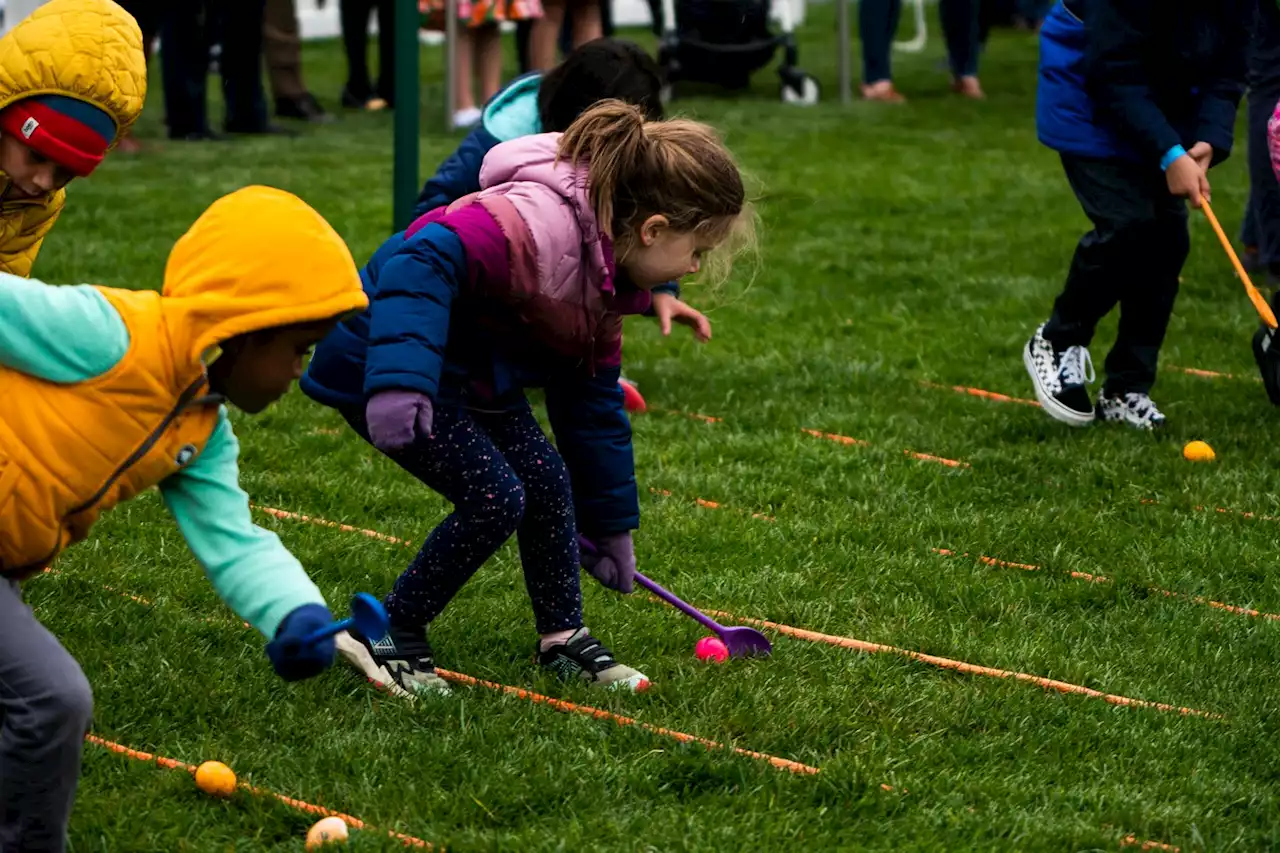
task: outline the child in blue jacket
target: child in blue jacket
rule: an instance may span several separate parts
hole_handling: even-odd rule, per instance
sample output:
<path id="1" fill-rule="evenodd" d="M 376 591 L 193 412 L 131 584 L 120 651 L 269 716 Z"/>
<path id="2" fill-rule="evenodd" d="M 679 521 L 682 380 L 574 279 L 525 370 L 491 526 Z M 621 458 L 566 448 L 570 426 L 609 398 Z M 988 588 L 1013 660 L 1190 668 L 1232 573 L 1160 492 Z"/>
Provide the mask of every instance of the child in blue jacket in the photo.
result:
<path id="1" fill-rule="evenodd" d="M 585 44 L 568 54 L 563 62 L 547 73 L 533 72 L 515 79 L 485 106 L 480 123 L 424 185 L 414 210 L 415 218 L 479 190 L 480 165 L 488 151 L 500 142 L 543 132 L 563 132 L 584 111 L 600 100 L 615 99 L 640 107 L 648 120 L 662 120 L 664 112 L 660 97 L 662 74 L 655 61 L 633 42 L 602 37 Z M 673 323 L 688 326 L 702 343 L 711 338 L 711 327 L 707 316 L 680 301 L 677 281 L 655 289 L 650 314 L 658 320 L 662 333 L 669 336 Z"/>
<path id="2" fill-rule="evenodd" d="M 1059 152 L 1067 178 L 1094 227 L 1078 244 L 1064 288 L 1048 321 L 1037 329 L 1024 348 L 1024 361 L 1046 415 L 1073 426 L 1087 426 L 1097 418 L 1152 430 L 1166 421 L 1149 396 L 1189 246 L 1185 198 L 1196 208 L 1209 196 L 1208 169 L 1230 156 L 1237 107 L 1244 88 L 1248 31 L 1257 0 L 1064 0 L 1049 13 L 1042 30 L 1037 122 L 1041 142 Z M 1097 323 L 1118 305 L 1121 313 L 1117 339 L 1106 361 L 1106 378 L 1095 406 L 1086 383 L 1094 378 L 1088 350 Z"/>
<path id="3" fill-rule="evenodd" d="M 579 564 L 610 588 L 631 592 L 636 565 L 632 534 L 640 520 L 630 427 L 617 381 L 621 365 L 623 317 L 647 309 L 652 288 L 700 269 L 702 256 L 744 226 L 745 193 L 737 165 L 711 129 L 691 121 L 644 122 L 640 109 L 612 99 L 589 109 L 563 134 L 539 134 L 501 143 L 484 158 L 481 192 L 429 213 L 379 248 L 361 274 L 371 308 L 341 324 L 318 347 L 300 386 L 311 398 L 337 409 L 359 435 L 453 504 L 453 512 L 436 527 L 386 599 L 392 629 L 384 638 L 339 634 L 338 650 L 365 675 L 398 695 L 444 691 L 427 638 L 428 627 L 470 577 L 515 533 L 538 634 L 537 661 L 559 677 L 614 689 L 643 690 L 649 682 L 642 673 L 621 663 L 583 625 Z M 527 387 L 543 387 L 556 447 L 547 440 L 523 393 Z M 579 555 L 579 532 L 591 543 L 591 555 Z"/>

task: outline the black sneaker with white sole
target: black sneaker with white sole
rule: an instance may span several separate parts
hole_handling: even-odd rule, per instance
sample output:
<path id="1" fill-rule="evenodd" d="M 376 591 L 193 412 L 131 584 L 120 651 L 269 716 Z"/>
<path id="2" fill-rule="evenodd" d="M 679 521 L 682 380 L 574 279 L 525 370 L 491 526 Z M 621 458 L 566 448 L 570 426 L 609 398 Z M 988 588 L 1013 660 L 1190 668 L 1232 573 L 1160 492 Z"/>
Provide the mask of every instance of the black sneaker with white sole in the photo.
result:
<path id="1" fill-rule="evenodd" d="M 447 683 L 437 674 L 434 666 L 432 649 L 426 639 L 426 631 L 393 627 L 385 637 L 371 642 L 355 630 L 339 633 L 335 639 L 337 650 L 347 662 L 371 681 L 381 686 L 393 695 L 411 699 L 423 695 L 446 695 L 451 692 Z"/>
<path id="2" fill-rule="evenodd" d="M 642 693 L 650 687 L 650 681 L 643 673 L 617 662 L 611 653 L 583 627 L 578 629 L 568 640 L 544 650 L 537 648 L 537 660 L 540 665 L 566 681 L 576 680 L 606 688 Z"/>
<path id="3" fill-rule="evenodd" d="M 1280 406 L 1280 346 L 1276 340 L 1276 331 L 1262 324 L 1253 336 L 1252 345 L 1254 356 L 1269 399 L 1275 405 Z"/>
<path id="4" fill-rule="evenodd" d="M 1111 422 L 1122 422 L 1139 429 L 1153 430 L 1165 426 L 1166 419 L 1146 393 L 1130 392 L 1116 395 L 1100 394 L 1097 403 L 1097 415 L 1100 420 Z"/>
<path id="5" fill-rule="evenodd" d="M 1088 350 L 1082 346 L 1074 346 L 1058 352 L 1043 335 L 1043 324 L 1036 331 L 1024 348 L 1024 364 L 1033 381 L 1037 398 L 1045 412 L 1054 419 L 1073 426 L 1087 426 L 1095 420 L 1095 409 L 1086 384 L 1095 380 L 1092 363 Z"/>

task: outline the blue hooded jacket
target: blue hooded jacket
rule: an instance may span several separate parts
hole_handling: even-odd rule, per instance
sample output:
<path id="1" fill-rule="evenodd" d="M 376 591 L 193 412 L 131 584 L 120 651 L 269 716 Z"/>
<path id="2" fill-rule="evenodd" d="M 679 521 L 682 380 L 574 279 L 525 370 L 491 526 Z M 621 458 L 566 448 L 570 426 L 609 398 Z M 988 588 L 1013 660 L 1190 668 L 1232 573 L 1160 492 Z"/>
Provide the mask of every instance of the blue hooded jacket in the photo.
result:
<path id="1" fill-rule="evenodd" d="M 1041 30 L 1041 49 L 1036 117 L 1039 140 L 1052 149 L 1068 155 L 1159 164 L 1178 145 L 1189 148 L 1197 141 L 1208 142 L 1214 148 L 1214 163 L 1223 161 L 1231 153 L 1236 109 L 1244 90 L 1246 48 L 1256 0 L 1063 0 L 1052 9 Z"/>

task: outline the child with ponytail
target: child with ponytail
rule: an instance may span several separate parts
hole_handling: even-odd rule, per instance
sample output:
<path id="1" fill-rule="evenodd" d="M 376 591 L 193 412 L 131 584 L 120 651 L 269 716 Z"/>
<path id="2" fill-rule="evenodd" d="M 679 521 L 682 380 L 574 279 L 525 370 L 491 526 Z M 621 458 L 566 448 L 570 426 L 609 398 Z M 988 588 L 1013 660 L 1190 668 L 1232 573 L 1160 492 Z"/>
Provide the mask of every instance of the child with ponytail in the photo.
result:
<path id="1" fill-rule="evenodd" d="M 428 214 L 382 245 L 361 273 L 370 309 L 338 326 L 318 347 L 301 385 L 310 397 L 339 411 L 359 435 L 453 504 L 453 512 L 435 528 L 385 600 L 392 626 L 386 637 L 339 635 L 338 650 L 365 675 L 399 695 L 446 691 L 427 640 L 427 629 L 471 576 L 515 533 L 539 637 L 535 652 L 539 664 L 562 678 L 613 688 L 643 690 L 649 679 L 620 662 L 584 627 L 578 565 L 619 592 L 630 592 L 636 566 L 632 535 L 640 520 L 630 427 L 619 386 L 622 318 L 648 309 L 651 288 L 699 270 L 705 255 L 748 226 L 743 182 L 733 159 L 711 128 L 688 120 L 647 122 L 638 107 L 606 100 L 582 114 L 565 132 L 521 137 L 495 146 L 484 159 L 479 191 Z M 558 452 L 541 430 L 523 391 L 542 386 Z M 579 532 L 596 553 L 579 555 Z"/>

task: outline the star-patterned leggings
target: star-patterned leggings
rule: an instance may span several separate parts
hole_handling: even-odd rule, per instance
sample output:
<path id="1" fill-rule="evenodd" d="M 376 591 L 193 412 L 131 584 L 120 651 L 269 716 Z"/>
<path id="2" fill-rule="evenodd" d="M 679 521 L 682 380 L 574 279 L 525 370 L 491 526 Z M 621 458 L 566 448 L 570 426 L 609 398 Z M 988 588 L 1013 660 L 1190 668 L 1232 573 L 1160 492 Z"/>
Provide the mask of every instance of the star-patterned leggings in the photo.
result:
<path id="1" fill-rule="evenodd" d="M 393 623 L 423 626 L 434 620 L 472 575 L 515 533 L 538 634 L 581 628 L 582 610 L 577 539 L 572 492 L 567 468 L 525 402 L 517 409 L 494 413 L 441 405 L 435 412 L 432 436 L 388 457 L 452 503 L 455 510 L 431 532 L 415 559 L 396 582 L 385 603 Z M 363 412 L 347 411 L 342 414 L 361 436 L 369 440 Z"/>

